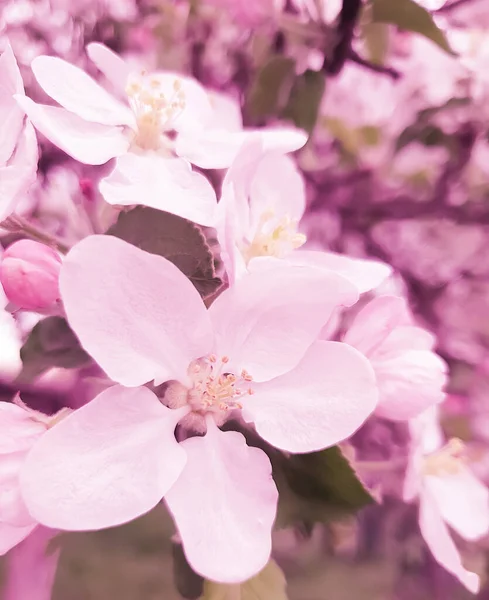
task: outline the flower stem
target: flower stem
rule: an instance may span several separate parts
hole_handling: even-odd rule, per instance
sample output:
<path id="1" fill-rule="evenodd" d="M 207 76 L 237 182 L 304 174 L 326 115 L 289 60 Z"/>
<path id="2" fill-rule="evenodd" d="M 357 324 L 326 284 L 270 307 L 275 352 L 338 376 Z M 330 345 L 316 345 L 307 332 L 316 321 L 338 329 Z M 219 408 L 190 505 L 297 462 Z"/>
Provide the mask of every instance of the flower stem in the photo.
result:
<path id="1" fill-rule="evenodd" d="M 54 248 L 64 255 L 69 251 L 70 247 L 59 238 L 45 231 L 29 222 L 24 218 L 17 215 L 10 215 L 7 219 L 0 223 L 0 227 L 14 233 L 21 233 L 31 239 L 45 244 Z"/>

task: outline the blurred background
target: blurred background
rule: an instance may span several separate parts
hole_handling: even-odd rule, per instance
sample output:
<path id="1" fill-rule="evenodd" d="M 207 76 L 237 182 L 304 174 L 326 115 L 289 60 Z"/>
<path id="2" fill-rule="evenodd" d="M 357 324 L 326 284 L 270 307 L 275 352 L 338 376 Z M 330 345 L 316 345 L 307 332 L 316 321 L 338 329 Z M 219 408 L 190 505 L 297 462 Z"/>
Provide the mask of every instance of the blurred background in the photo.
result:
<path id="1" fill-rule="evenodd" d="M 450 382 L 441 420 L 446 434 L 466 441 L 472 467 L 482 480 L 489 480 L 489 0 L 273 0 L 0 0 L 0 52 L 9 40 L 20 65 L 28 96 L 40 101 L 49 101 L 30 74 L 30 62 L 40 54 L 58 55 L 99 77 L 83 51 L 87 42 L 102 41 L 138 68 L 168 70 L 192 75 L 214 93 L 216 103 L 221 102 L 223 121 L 240 110 L 245 128 L 287 122 L 307 130 L 311 139 L 295 157 L 306 182 L 308 209 L 301 225 L 311 248 L 326 248 L 353 256 L 378 258 L 394 266 L 395 274 L 379 291 L 407 296 L 417 321 L 437 336 L 437 350 L 450 366 Z M 464 599 L 471 596 L 433 561 L 419 536 L 415 509 L 396 500 L 397 474 L 388 473 L 383 480 L 384 503 L 364 509 L 355 521 L 288 528 L 275 533 L 275 557 L 286 573 L 290 600 Z M 180 598 L 174 586 L 175 548 L 171 541 L 173 528 L 162 506 L 137 521 L 118 529 L 86 534 L 64 534 L 54 541 L 62 550 L 53 596 L 55 600 L 148 600 Z M 104 231 L 116 215 L 98 197 L 97 182 L 107 169 L 78 164 L 40 136 L 42 150 L 39 181 L 18 212 L 38 220 L 46 229 L 72 243 L 88 233 L 95 220 Z M 404 426 L 377 420 L 355 442 L 369 460 L 391 459 L 407 445 Z M 57 373 L 45 394 L 34 393 L 33 402 L 58 407 L 60 396 L 89 394 L 78 385 L 77 374 Z M 486 579 L 489 546 L 484 540 L 463 550 L 466 565 Z M 222 172 L 206 171 L 208 178 L 219 188 Z M 14 238 L 4 230 L 1 240 L 4 247 Z M 32 315 L 25 315 L 25 332 L 33 325 Z M 489 587 L 484 587 L 478 598 L 489 598 Z M 2 399 L 9 398 L 10 388 L 2 388 Z"/>

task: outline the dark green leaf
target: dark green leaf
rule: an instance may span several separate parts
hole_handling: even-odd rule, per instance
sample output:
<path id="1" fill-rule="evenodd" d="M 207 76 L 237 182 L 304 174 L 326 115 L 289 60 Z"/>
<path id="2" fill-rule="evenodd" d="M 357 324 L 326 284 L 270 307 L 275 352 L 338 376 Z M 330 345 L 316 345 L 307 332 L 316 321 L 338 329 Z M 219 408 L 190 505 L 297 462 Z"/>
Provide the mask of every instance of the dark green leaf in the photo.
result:
<path id="1" fill-rule="evenodd" d="M 273 560 L 270 560 L 264 569 L 254 577 L 240 584 L 226 584 L 209 581 L 206 580 L 204 584 L 204 593 L 201 600 L 288 600 L 286 589 L 286 580 L 281 570 Z"/>
<path id="2" fill-rule="evenodd" d="M 353 467 L 338 446 L 314 453 L 288 456 L 268 444 L 253 432 L 244 428 L 235 422 L 227 422 L 223 429 L 240 431 L 246 438 L 248 445 L 260 448 L 270 457 L 273 470 L 273 477 L 279 491 L 279 500 L 277 520 L 277 527 L 283 527 L 300 523 L 329 522 L 352 514 L 375 501 L 358 477 Z"/>
<path id="3" fill-rule="evenodd" d="M 199 575 L 193 571 L 187 560 L 183 551 L 183 546 L 179 543 L 173 542 L 172 546 L 173 568 L 173 574 L 176 587 L 180 595 L 189 600 L 195 600 L 201 596 L 203 591 L 204 579 Z"/>
<path id="4" fill-rule="evenodd" d="M 88 364 L 91 360 L 88 354 L 81 348 L 80 343 L 64 318 L 53 315 L 42 320 L 33 328 L 28 338 L 22 347 L 20 352 L 23 365 L 22 371 L 18 377 L 18 381 L 29 382 L 33 379 L 52 367 L 71 368 L 78 368 Z"/>
<path id="5" fill-rule="evenodd" d="M 251 86 L 246 100 L 244 112 L 249 119 L 254 123 L 259 123 L 263 122 L 268 118 L 276 116 L 286 103 L 294 80 L 295 68 L 295 63 L 294 59 L 282 56 L 272 56 L 257 72 Z"/>
<path id="6" fill-rule="evenodd" d="M 187 276 L 197 289 L 203 298 L 211 295 L 221 286 L 221 280 L 216 276 L 213 256 L 202 232 L 195 224 L 177 216 L 161 211 L 146 207 L 137 207 L 127 212 L 121 213 L 116 223 L 106 232 L 148 252 L 164 257 L 173 263 Z"/>
<path id="7" fill-rule="evenodd" d="M 394 25 L 404 30 L 420 34 L 431 40 L 446 52 L 453 55 L 455 54 L 451 48 L 442 30 L 437 26 L 429 12 L 424 8 L 412 0 L 371 0 L 372 12 L 372 21 L 375 23 L 385 23 Z"/>
<path id="8" fill-rule="evenodd" d="M 325 78 L 324 73 L 310 70 L 306 70 L 304 73 L 296 77 L 290 96 L 289 101 L 282 114 L 284 118 L 292 120 L 297 127 L 303 129 L 309 133 L 313 131 L 317 121 L 321 102 L 325 88 Z"/>

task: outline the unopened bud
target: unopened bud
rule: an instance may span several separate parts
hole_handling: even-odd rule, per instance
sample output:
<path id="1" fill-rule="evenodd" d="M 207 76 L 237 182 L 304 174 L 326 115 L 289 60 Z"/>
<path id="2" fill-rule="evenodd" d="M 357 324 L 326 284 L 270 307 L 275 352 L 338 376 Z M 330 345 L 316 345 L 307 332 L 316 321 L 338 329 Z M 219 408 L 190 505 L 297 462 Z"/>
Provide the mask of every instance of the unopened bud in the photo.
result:
<path id="1" fill-rule="evenodd" d="M 62 262 L 58 253 L 50 247 L 32 240 L 21 240 L 9 246 L 4 253 L 0 266 L 0 280 L 8 300 L 18 307 L 26 310 L 41 311 L 54 307 L 60 297 L 58 279 Z"/>

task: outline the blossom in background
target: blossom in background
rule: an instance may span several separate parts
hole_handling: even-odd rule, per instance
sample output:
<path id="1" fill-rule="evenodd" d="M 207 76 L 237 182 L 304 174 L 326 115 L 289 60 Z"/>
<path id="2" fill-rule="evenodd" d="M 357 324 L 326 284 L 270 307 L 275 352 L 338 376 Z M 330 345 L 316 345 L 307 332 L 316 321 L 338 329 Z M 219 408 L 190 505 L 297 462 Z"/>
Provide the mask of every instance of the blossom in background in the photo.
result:
<path id="1" fill-rule="evenodd" d="M 21 336 L 16 323 L 13 317 L 6 309 L 8 300 L 0 283 L 0 337 L 1 341 L 0 350 L 0 378 L 7 379 L 14 379 L 19 373 L 22 367 L 22 362 L 20 356 L 20 349 L 22 345 Z M 0 261 L 2 254 L 0 250 Z"/>
<path id="2" fill-rule="evenodd" d="M 466 465 L 463 458 L 463 445 L 460 440 L 452 439 L 445 446 L 439 422 L 438 410 L 435 406 L 410 422 L 412 449 L 404 486 L 404 499 L 409 502 L 415 500 L 419 501 L 419 521 L 421 533 L 434 557 L 444 568 L 455 576 L 473 593 L 477 593 L 479 589 L 479 576 L 464 568 L 460 555 L 451 537 L 449 527 L 456 531 L 463 539 L 474 541 L 487 534 L 489 530 L 489 491 L 475 476 Z"/>
<path id="3" fill-rule="evenodd" d="M 277 499 L 269 458 L 259 449 L 248 447 L 242 434 L 218 429 L 232 416 L 253 424 L 261 438 L 280 449 L 301 454 L 332 446 L 353 434 L 375 408 L 378 395 L 371 366 L 357 350 L 340 342 L 315 341 L 334 308 L 353 304 L 359 296 L 354 286 L 339 275 L 299 266 L 289 266 L 287 274 L 263 272 L 249 274 L 219 296 L 207 311 L 192 283 L 170 262 L 109 236 L 90 236 L 75 246 L 66 257 L 60 276 L 61 292 L 69 322 L 82 344 L 116 384 L 48 431 L 31 451 L 22 473 L 23 496 L 31 514 L 46 526 L 70 530 L 97 529 L 126 522 L 150 510 L 164 497 L 174 518 L 191 568 L 207 578 L 227 582 L 243 581 L 261 570 L 269 559 Z M 155 379 L 155 383 L 168 382 L 163 404 L 144 384 Z M 177 423 L 188 438 L 178 444 L 174 434 Z"/>
<path id="4" fill-rule="evenodd" d="M 391 269 L 387 264 L 376 261 L 350 258 L 336 253 L 302 249 L 307 237 L 299 231 L 299 223 L 304 213 L 306 204 L 304 179 L 292 159 L 276 151 L 267 151 L 258 138 L 245 143 L 224 178 L 222 195 L 218 207 L 217 229 L 223 260 L 231 283 L 249 270 L 277 268 L 280 258 L 286 263 L 313 267 L 336 272 L 353 282 L 361 294 L 376 287 L 391 274 Z"/>
<path id="5" fill-rule="evenodd" d="M 22 78 L 14 54 L 9 44 L 0 57 L 0 222 L 9 216 L 16 209 L 16 205 L 34 182 L 37 174 L 38 148 L 34 129 L 16 102 L 14 96 L 25 98 Z"/>
<path id="6" fill-rule="evenodd" d="M 394 420 L 407 420 L 417 416 L 432 405 L 442 402 L 445 398 L 444 389 L 447 379 L 447 365 L 433 350 L 436 338 L 427 331 L 414 325 L 405 299 L 394 296 L 378 296 L 359 311 L 342 340 L 351 345 L 364 354 L 370 361 L 376 374 L 379 391 L 379 402 L 376 412 L 379 416 Z"/>
<path id="7" fill-rule="evenodd" d="M 182 216 L 202 225 L 212 225 L 214 221 L 215 195 L 211 185 L 203 175 L 192 171 L 186 158 L 198 165 L 210 168 L 227 167 L 247 135 L 264 137 L 269 145 L 291 151 L 301 147 L 307 138 L 303 132 L 291 128 L 269 130 L 264 133 L 207 129 L 206 123 L 214 118 L 210 98 L 203 87 L 191 78 L 171 73 L 133 73 L 123 59 L 101 44 L 96 43 L 87 45 L 88 56 L 112 84 L 121 99 L 110 94 L 81 69 L 57 57 L 39 56 L 32 63 L 32 70 L 39 84 L 61 107 L 37 104 L 27 97 L 17 97 L 18 102 L 38 129 L 55 144 L 80 162 L 96 165 L 117 158 L 113 172 L 100 183 L 100 190 L 107 203 L 121 205 L 143 204 Z M 175 143 L 168 134 L 174 131 L 178 134 Z"/>

